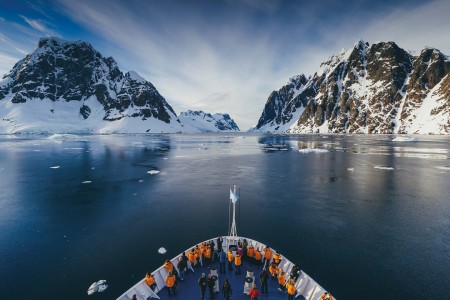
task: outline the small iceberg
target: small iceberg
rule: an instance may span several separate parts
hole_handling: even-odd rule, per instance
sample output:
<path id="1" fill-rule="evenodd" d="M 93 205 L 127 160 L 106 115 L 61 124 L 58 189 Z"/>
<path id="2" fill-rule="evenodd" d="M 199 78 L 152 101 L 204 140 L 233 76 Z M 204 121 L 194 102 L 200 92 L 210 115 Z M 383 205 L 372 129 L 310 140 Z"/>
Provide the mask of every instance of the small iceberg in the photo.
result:
<path id="1" fill-rule="evenodd" d="M 290 149 L 291 148 L 287 145 L 283 144 L 276 144 L 268 143 L 263 146 L 263 150 L 268 152 L 277 151 L 289 151 Z"/>
<path id="2" fill-rule="evenodd" d="M 450 170 L 450 166 L 437 166 L 436 168 L 438 169 L 445 170 Z"/>
<path id="3" fill-rule="evenodd" d="M 87 181 L 83 181 L 82 184 L 88 184 L 93 182 L 88 180 Z"/>
<path id="4" fill-rule="evenodd" d="M 160 173 L 160 171 L 158 170 L 151 170 L 147 172 L 148 174 L 153 175 Z"/>
<path id="5" fill-rule="evenodd" d="M 106 280 L 101 280 L 97 282 L 94 282 L 89 288 L 87 292 L 89 296 L 97 292 L 102 292 L 106 290 L 108 286 L 106 283 Z"/>
<path id="6" fill-rule="evenodd" d="M 354 171 L 354 168 L 347 168 L 348 171 Z"/>
<path id="7" fill-rule="evenodd" d="M 160 254 L 164 254 L 168 251 L 163 247 L 162 247 L 158 249 L 158 253 Z"/>
<path id="8" fill-rule="evenodd" d="M 305 148 L 303 149 L 302 149 L 297 150 L 301 153 L 325 153 L 329 151 L 326 149 L 310 148 Z"/>
<path id="9" fill-rule="evenodd" d="M 59 166 L 53 166 L 49 168 L 53 169 L 58 169 L 61 167 Z"/>
<path id="10" fill-rule="evenodd" d="M 402 136 L 400 136 L 395 138 L 391 141 L 396 142 L 414 142 L 417 140 L 414 138 Z"/>
<path id="11" fill-rule="evenodd" d="M 395 168 L 393 167 L 379 166 L 374 166 L 375 169 L 387 170 L 391 171 L 389 170 L 395 170 Z"/>

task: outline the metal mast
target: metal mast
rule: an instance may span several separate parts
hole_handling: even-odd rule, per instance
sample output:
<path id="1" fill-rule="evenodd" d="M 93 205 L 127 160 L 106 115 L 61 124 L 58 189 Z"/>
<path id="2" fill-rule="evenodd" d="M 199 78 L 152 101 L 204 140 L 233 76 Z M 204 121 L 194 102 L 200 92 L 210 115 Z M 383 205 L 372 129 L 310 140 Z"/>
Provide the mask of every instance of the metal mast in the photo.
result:
<path id="1" fill-rule="evenodd" d="M 230 228 L 229 236 L 233 237 L 237 237 L 236 220 L 235 221 L 236 211 L 236 203 L 239 199 L 239 197 L 236 184 L 234 184 L 234 190 L 232 193 L 230 188 L 230 200 L 233 206 L 233 211 L 232 224 Z"/>

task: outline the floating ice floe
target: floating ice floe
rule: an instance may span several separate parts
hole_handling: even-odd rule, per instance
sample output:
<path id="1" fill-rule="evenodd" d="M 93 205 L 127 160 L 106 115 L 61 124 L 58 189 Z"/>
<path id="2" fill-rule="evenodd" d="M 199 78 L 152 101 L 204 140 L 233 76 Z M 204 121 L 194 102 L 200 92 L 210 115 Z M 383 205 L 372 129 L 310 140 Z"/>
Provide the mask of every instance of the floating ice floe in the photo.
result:
<path id="1" fill-rule="evenodd" d="M 395 168 L 393 167 L 379 166 L 374 166 L 375 169 L 388 170 L 395 170 Z"/>
<path id="2" fill-rule="evenodd" d="M 283 144 L 274 144 L 268 143 L 264 145 L 263 148 L 264 151 L 288 151 L 292 149 L 287 145 Z"/>
<path id="3" fill-rule="evenodd" d="M 83 181 L 82 184 L 87 184 L 92 183 L 92 181 Z"/>
<path id="4" fill-rule="evenodd" d="M 394 142 L 413 142 L 417 140 L 415 138 L 407 137 L 399 136 L 401 137 L 397 137 L 392 140 Z"/>
<path id="5" fill-rule="evenodd" d="M 354 171 L 354 168 L 347 168 L 348 171 Z"/>
<path id="6" fill-rule="evenodd" d="M 151 170 L 147 172 L 148 174 L 153 175 L 160 173 L 160 171 L 158 170 Z"/>
<path id="7" fill-rule="evenodd" d="M 162 247 L 158 249 L 158 253 L 160 254 L 164 254 L 168 251 L 163 247 Z"/>
<path id="8" fill-rule="evenodd" d="M 102 292 L 107 289 L 108 285 L 106 284 L 106 280 L 101 280 L 97 282 L 94 282 L 89 288 L 87 292 L 89 296 L 97 292 Z"/>
<path id="9" fill-rule="evenodd" d="M 53 169 L 58 169 L 61 167 L 59 166 L 53 166 L 49 168 Z"/>
<path id="10" fill-rule="evenodd" d="M 142 180 L 137 181 L 140 183 L 144 182 L 144 180 L 140 179 Z"/>
<path id="11" fill-rule="evenodd" d="M 297 150 L 301 153 L 325 153 L 329 151 L 326 149 L 310 148 L 305 148 L 303 149 L 302 149 Z"/>
<path id="12" fill-rule="evenodd" d="M 448 166 L 437 166 L 436 168 L 443 170 L 450 170 L 450 167 Z"/>

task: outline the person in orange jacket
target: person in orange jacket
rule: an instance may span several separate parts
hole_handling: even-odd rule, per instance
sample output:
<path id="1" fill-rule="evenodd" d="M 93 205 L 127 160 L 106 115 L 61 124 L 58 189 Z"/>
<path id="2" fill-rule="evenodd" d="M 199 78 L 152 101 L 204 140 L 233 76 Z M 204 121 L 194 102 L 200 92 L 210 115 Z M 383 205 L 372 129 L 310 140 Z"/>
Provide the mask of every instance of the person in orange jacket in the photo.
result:
<path id="1" fill-rule="evenodd" d="M 176 295 L 175 288 L 175 284 L 176 278 L 174 274 L 172 274 L 172 270 L 171 272 L 170 270 L 166 278 L 166 285 L 168 289 L 169 296 L 174 295 Z"/>
<path id="2" fill-rule="evenodd" d="M 327 292 L 325 292 L 321 295 L 320 300 L 333 300 L 333 299 L 332 295 Z"/>
<path id="3" fill-rule="evenodd" d="M 273 257 L 273 263 L 274 261 L 277 265 L 277 267 L 280 263 L 282 259 L 281 253 L 280 255 L 278 252 L 276 252 Z"/>
<path id="4" fill-rule="evenodd" d="M 247 256 L 250 263 L 253 263 L 254 261 L 254 247 L 251 245 L 250 245 L 247 250 Z"/>
<path id="5" fill-rule="evenodd" d="M 151 291 L 155 291 L 155 290 L 157 286 L 157 284 L 156 284 L 154 276 L 149 272 L 147 272 L 145 277 L 145 281 L 148 286 L 153 290 Z"/>
<path id="6" fill-rule="evenodd" d="M 166 260 L 164 264 L 164 268 L 169 272 L 173 272 L 173 265 L 171 261 L 170 260 Z"/>
<path id="7" fill-rule="evenodd" d="M 201 264 L 203 267 L 203 263 L 205 262 L 205 257 L 207 246 L 205 242 L 202 242 L 200 246 L 200 250 L 201 250 L 200 254 L 201 260 Z"/>
<path id="8" fill-rule="evenodd" d="M 188 255 L 188 259 L 191 265 L 191 266 L 195 266 L 196 264 L 196 259 L 194 249 L 193 247 L 189 252 Z"/>
<path id="9" fill-rule="evenodd" d="M 288 300 L 294 300 L 294 296 L 296 292 L 296 290 L 295 283 L 293 279 L 289 279 L 288 284 L 287 282 L 286 287 L 288 295 Z"/>
<path id="10" fill-rule="evenodd" d="M 278 273 L 277 280 L 278 278 L 279 287 L 278 289 L 283 292 L 285 291 L 286 278 L 286 274 L 281 267 L 280 269 L 279 267 Z"/>
<path id="11" fill-rule="evenodd" d="M 206 250 L 204 255 L 205 259 L 205 262 L 206 266 L 209 266 L 211 262 L 212 250 L 211 246 L 210 245 L 206 247 Z"/>
<path id="12" fill-rule="evenodd" d="M 242 265 L 241 257 L 239 253 L 237 253 L 234 259 L 235 264 L 236 268 L 235 274 L 238 275 L 242 274 L 241 273 L 241 263 Z"/>
<path id="13" fill-rule="evenodd" d="M 231 271 L 233 270 L 232 265 L 232 263 L 234 259 L 233 254 L 231 250 L 229 250 L 227 254 L 229 264 L 228 262 L 228 270 Z"/>
<path id="14" fill-rule="evenodd" d="M 264 268 L 268 268 L 270 261 L 272 258 L 272 251 L 269 246 L 266 246 L 266 248 L 264 248 L 264 257 L 263 262 Z"/>
<path id="15" fill-rule="evenodd" d="M 269 271 L 272 279 L 278 278 L 277 277 L 278 273 L 278 269 L 277 265 L 273 262 L 272 262 L 269 267 Z"/>
<path id="16" fill-rule="evenodd" d="M 262 257 L 261 251 L 257 248 L 256 247 L 254 254 L 254 260 L 258 266 L 261 265 L 261 261 Z"/>

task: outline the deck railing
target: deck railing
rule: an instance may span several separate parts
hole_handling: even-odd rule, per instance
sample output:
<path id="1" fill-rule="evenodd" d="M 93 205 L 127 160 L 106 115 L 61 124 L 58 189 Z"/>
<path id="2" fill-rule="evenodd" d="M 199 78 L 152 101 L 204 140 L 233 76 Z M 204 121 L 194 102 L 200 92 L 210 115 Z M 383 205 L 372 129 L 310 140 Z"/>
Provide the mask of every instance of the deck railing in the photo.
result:
<path id="1" fill-rule="evenodd" d="M 162 266 L 152 272 L 154 276 L 157 287 L 154 292 L 150 289 L 143 279 L 119 297 L 117 300 L 130 300 L 135 293 L 138 300 L 145 300 L 149 298 L 160 299 L 157 294 L 161 290 L 165 288 L 165 279 L 168 274 L 167 270 Z M 326 290 L 322 287 L 303 271 L 302 270 L 295 284 L 297 291 L 295 298 L 302 296 L 307 300 L 318 300 L 320 297 Z M 257 248 L 262 252 L 266 245 L 258 241 L 244 237 L 221 236 L 223 239 L 222 247 L 226 250 L 229 245 L 235 245 L 239 241 L 243 241 L 244 239 L 256 249 Z M 286 274 L 290 274 L 294 264 L 285 257 L 284 256 L 280 266 Z M 173 262 L 177 262 L 181 256 L 182 252 L 170 260 Z M 217 247 L 217 237 L 207 240 L 203 242 L 213 241 Z M 188 254 L 195 246 L 195 245 L 183 251 Z M 173 264 L 175 269 L 178 270 L 175 264 Z M 277 249 L 270 248 L 274 251 Z M 286 278 L 288 281 L 289 277 Z"/>

